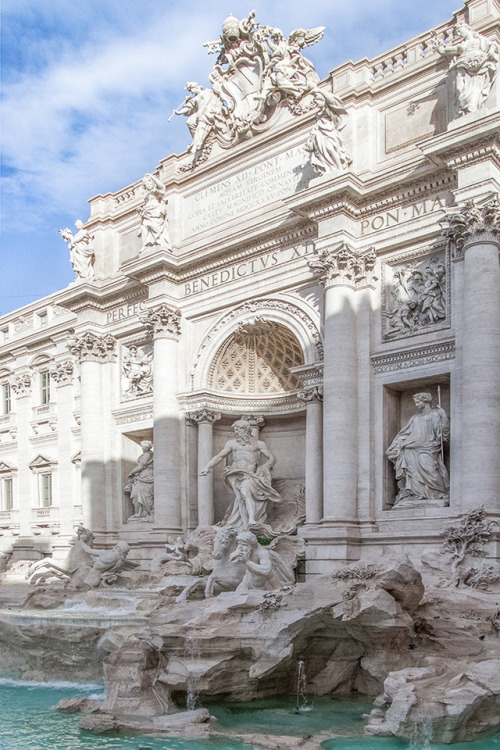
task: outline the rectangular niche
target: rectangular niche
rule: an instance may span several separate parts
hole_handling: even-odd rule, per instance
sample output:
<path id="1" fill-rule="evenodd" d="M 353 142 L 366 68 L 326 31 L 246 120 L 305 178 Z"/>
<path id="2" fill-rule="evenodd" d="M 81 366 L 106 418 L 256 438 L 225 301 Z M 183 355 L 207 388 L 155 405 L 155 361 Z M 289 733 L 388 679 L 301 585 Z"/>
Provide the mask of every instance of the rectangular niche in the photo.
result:
<path id="1" fill-rule="evenodd" d="M 401 510 L 431 507 L 444 507 L 449 505 L 449 495 L 447 500 L 439 497 L 416 499 L 409 495 L 396 504 L 398 492 L 405 495 L 398 486 L 395 474 L 395 464 L 387 457 L 387 451 L 395 438 L 408 424 L 413 416 L 417 414 L 418 410 L 414 403 L 413 396 L 418 393 L 430 393 L 432 397 L 431 408 L 437 407 L 439 400 L 449 420 L 450 414 L 450 377 L 448 373 L 435 376 L 396 383 L 384 386 L 383 393 L 383 460 L 384 464 L 383 479 L 383 510 L 389 510 L 396 509 Z M 443 440 L 443 460 L 449 477 L 450 457 L 449 452 L 450 440 Z M 416 474 L 417 482 L 421 477 L 419 463 L 419 459 L 413 454 L 417 461 Z M 428 469 L 431 459 L 427 457 L 423 468 Z M 410 464 L 410 471 L 415 469 Z M 435 489 L 436 495 L 441 494 Z"/>
<path id="2" fill-rule="evenodd" d="M 448 253 L 443 244 L 438 243 L 427 248 L 421 248 L 403 253 L 382 263 L 382 339 L 388 341 L 430 333 L 450 326 L 450 267 Z"/>
<path id="3" fill-rule="evenodd" d="M 129 518 L 134 514 L 134 507 L 130 497 L 130 493 L 124 490 L 129 481 L 128 475 L 137 464 L 137 460 L 141 454 L 142 450 L 140 444 L 144 440 L 153 441 L 153 430 L 149 428 L 132 432 L 122 433 L 121 440 L 121 481 L 119 490 L 121 494 L 121 517 L 122 523 L 126 523 Z"/>

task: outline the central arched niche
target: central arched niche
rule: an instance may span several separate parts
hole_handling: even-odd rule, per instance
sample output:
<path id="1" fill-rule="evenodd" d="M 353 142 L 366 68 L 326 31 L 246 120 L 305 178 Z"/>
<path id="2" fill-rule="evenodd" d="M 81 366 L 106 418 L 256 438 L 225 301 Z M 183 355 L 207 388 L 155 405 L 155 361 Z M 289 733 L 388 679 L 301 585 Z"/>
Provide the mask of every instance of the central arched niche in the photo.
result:
<path id="1" fill-rule="evenodd" d="M 208 387 L 221 392 L 236 394 L 259 394 L 265 396 L 299 390 L 300 382 L 289 369 L 304 364 L 304 358 L 301 346 L 295 335 L 282 324 L 257 317 L 250 321 L 240 324 L 237 329 L 221 346 L 215 356 L 209 371 Z"/>
<path id="2" fill-rule="evenodd" d="M 239 411 L 237 405 L 238 397 L 258 396 L 270 399 L 268 410 L 259 406 L 258 410 L 266 421 L 260 435 L 277 458 L 273 473 L 273 485 L 282 495 L 282 504 L 291 504 L 303 489 L 305 442 L 305 415 L 303 411 L 299 412 L 277 414 L 273 408 L 273 396 L 277 399 L 288 393 L 293 393 L 301 388 L 301 383 L 291 369 L 304 364 L 304 353 L 299 341 L 293 332 L 283 324 L 256 316 L 251 319 L 240 323 L 238 327 L 220 346 L 216 352 L 209 368 L 207 385 L 212 390 L 230 395 L 233 401 L 234 417 L 226 414 L 214 426 L 214 453 L 220 452 L 226 441 L 234 437 L 231 426 L 236 419 L 247 411 L 243 406 Z M 223 480 L 223 466 L 221 463 L 214 471 L 215 518 L 219 522 L 233 499 Z M 272 506 L 272 511 L 279 510 Z"/>

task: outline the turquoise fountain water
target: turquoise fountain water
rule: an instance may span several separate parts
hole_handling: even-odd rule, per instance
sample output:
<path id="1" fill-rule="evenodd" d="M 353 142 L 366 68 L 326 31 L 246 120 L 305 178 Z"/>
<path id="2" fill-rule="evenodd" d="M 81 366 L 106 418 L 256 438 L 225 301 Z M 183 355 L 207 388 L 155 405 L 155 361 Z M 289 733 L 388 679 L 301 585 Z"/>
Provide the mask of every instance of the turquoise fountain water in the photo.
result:
<path id="1" fill-rule="evenodd" d="M 62 698 L 83 695 L 90 697 L 102 697 L 102 686 L 92 684 L 56 683 L 50 684 L 32 683 L 0 678 L 0 750 L 135 750 L 237 750 L 248 746 L 227 738 L 204 741 L 142 737 L 119 734 L 94 736 L 78 729 L 79 716 L 59 713 L 52 708 Z M 244 733 L 263 733 L 280 735 L 293 735 L 312 734 L 323 731 L 331 731 L 333 738 L 323 743 L 322 750 L 442 750 L 500 750 L 500 735 L 489 739 L 449 746 L 437 746 L 426 740 L 411 743 L 393 738 L 371 738 L 362 734 L 363 721 L 361 716 L 371 707 L 366 700 L 315 698 L 309 711 L 296 713 L 296 698 L 292 697 L 238 704 L 210 705 L 210 713 L 217 718 L 221 731 L 228 730 Z"/>

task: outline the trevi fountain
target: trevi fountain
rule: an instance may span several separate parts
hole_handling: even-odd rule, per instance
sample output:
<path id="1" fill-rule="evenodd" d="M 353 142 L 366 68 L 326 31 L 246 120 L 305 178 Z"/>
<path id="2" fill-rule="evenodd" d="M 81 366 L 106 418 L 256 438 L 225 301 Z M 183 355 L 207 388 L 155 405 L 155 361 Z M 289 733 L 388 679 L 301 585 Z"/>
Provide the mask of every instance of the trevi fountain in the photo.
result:
<path id="1" fill-rule="evenodd" d="M 500 747 L 500 166 L 499 121 L 500 9 L 497 0 L 467 0 L 451 19 L 375 59 L 344 63 L 321 78 L 305 54 L 322 40 L 324 28 L 281 30 L 255 14 L 223 21 L 220 38 L 205 45 L 216 57 L 207 87 L 191 80 L 172 117 L 185 118 L 192 142 L 183 154 L 169 156 L 132 186 L 90 199 L 90 219 L 60 230 L 76 277 L 67 288 L 1 318 L 10 342 L 0 344 L 0 695 L 8 729 L 0 729 L 1 749 L 182 748 L 337 750 L 452 747 L 488 750 Z"/>

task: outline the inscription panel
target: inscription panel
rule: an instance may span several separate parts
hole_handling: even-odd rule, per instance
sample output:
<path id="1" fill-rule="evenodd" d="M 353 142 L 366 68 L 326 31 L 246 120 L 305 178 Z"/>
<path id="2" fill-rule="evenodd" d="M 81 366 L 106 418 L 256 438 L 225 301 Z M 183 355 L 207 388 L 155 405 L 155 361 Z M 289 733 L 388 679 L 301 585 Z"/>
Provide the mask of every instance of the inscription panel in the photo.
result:
<path id="1" fill-rule="evenodd" d="M 206 230 L 289 195 L 306 186 L 313 175 L 303 146 L 297 146 L 216 183 L 198 192 L 186 197 L 184 203 L 184 231 L 186 237 Z"/>

